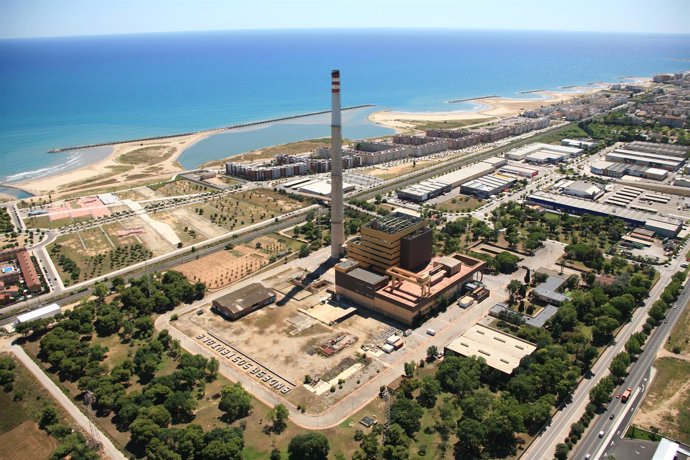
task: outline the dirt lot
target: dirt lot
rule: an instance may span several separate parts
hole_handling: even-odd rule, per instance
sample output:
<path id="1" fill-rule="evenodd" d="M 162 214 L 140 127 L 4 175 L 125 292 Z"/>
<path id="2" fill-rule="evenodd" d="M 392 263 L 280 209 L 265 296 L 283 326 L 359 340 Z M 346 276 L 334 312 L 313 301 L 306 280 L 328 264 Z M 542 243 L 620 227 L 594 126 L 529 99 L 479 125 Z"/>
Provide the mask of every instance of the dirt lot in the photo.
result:
<path id="1" fill-rule="evenodd" d="M 183 208 L 179 208 L 171 211 L 158 212 L 149 216 L 154 219 L 169 224 L 185 246 L 221 235 L 227 231 L 210 222 L 189 209 Z"/>
<path id="2" fill-rule="evenodd" d="M 441 163 L 444 159 L 435 159 L 433 160 L 420 160 L 416 161 L 416 167 L 412 161 L 411 161 L 387 167 L 379 166 L 368 169 L 362 170 L 361 173 L 379 178 L 383 180 L 391 179 L 405 174 Z"/>
<path id="3" fill-rule="evenodd" d="M 0 452 L 3 459 L 8 460 L 26 460 L 24 459 L 39 460 L 48 459 L 58 444 L 56 439 L 49 436 L 46 432 L 41 430 L 35 422 L 31 421 L 27 421 L 0 436 Z"/>
<path id="4" fill-rule="evenodd" d="M 290 279 L 300 274 L 300 270 L 288 270 L 263 282 L 265 286 L 275 290 L 277 297 L 276 303 L 246 316 L 234 322 L 228 321 L 210 311 L 210 305 L 204 307 L 201 316 L 195 310 L 181 316 L 174 326 L 193 338 L 206 332 L 212 334 L 271 371 L 294 383 L 297 387 L 286 396 L 294 404 L 306 404 L 314 410 L 325 407 L 344 396 L 367 380 L 383 367 L 383 363 L 375 358 L 361 356 L 360 346 L 377 341 L 375 337 L 391 327 L 376 319 L 356 314 L 333 326 L 327 326 L 299 310 L 307 311 L 316 305 L 327 296 L 325 284 L 313 292 L 297 289 Z M 307 375 L 314 380 L 332 381 L 320 386 L 320 397 L 315 397 L 315 388 L 307 389 L 301 385 Z M 340 373 L 352 367 L 353 373 L 340 388 L 337 384 Z M 329 356 L 325 345 L 341 348 Z M 337 345 L 328 342 L 341 338 Z M 334 392 L 329 391 L 331 386 L 337 387 Z M 290 299 L 284 304 L 286 295 Z"/>
<path id="5" fill-rule="evenodd" d="M 653 427 L 659 428 L 660 434 L 668 436 L 686 443 L 690 443 L 690 361 L 681 360 L 671 357 L 664 357 L 656 360 L 654 366 L 657 371 L 649 392 L 634 419 L 634 425 L 649 430 Z"/>

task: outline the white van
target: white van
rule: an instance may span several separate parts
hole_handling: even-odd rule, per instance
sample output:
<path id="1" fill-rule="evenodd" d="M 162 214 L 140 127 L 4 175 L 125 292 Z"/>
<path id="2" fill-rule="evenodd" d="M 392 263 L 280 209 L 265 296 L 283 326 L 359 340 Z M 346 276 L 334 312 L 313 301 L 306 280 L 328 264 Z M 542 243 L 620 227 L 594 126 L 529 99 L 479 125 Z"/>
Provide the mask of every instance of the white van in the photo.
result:
<path id="1" fill-rule="evenodd" d="M 429 328 L 428 328 L 426 332 L 427 334 L 431 336 L 435 336 L 436 334 L 436 333 L 435 329 Z"/>

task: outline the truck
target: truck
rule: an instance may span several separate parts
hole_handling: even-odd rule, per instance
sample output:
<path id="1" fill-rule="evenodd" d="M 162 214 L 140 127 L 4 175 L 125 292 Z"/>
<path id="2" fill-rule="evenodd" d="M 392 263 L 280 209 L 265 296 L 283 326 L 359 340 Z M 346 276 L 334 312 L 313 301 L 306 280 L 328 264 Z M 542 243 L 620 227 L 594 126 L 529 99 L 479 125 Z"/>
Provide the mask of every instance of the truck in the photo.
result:
<path id="1" fill-rule="evenodd" d="M 631 394 L 632 390 L 629 386 L 621 396 L 621 399 L 622 403 L 628 402 L 627 401 Z"/>

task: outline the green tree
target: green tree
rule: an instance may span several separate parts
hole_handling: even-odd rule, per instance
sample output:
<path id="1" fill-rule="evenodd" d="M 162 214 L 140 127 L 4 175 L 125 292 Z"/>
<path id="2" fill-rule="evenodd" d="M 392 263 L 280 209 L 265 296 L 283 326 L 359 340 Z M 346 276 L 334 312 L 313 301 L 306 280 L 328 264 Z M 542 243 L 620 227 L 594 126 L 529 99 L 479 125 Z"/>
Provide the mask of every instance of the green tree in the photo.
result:
<path id="1" fill-rule="evenodd" d="M 626 352 L 621 352 L 612 359 L 609 369 L 611 373 L 615 378 L 619 380 L 627 375 L 627 369 L 631 362 L 630 355 Z"/>
<path id="2" fill-rule="evenodd" d="M 271 412 L 272 430 L 277 433 L 282 433 L 286 429 L 287 425 L 287 421 L 289 416 L 289 412 L 287 408 L 282 404 L 277 404 Z"/>
<path id="3" fill-rule="evenodd" d="M 248 392 L 244 389 L 240 383 L 234 383 L 224 387 L 221 392 L 222 396 L 218 406 L 221 411 L 225 412 L 225 416 L 230 423 L 247 416 L 250 412 L 252 408 L 251 397 Z"/>
<path id="4" fill-rule="evenodd" d="M 464 418 L 458 423 L 457 434 L 458 441 L 456 447 L 461 456 L 458 458 L 480 458 L 483 446 L 486 444 L 487 436 L 487 431 L 484 424 L 474 419 Z"/>
<path id="5" fill-rule="evenodd" d="M 322 460 L 328 458 L 329 448 L 328 440 L 321 432 L 309 432 L 309 433 L 298 435 L 292 438 L 288 446 L 288 454 L 290 460 Z"/>
<path id="6" fill-rule="evenodd" d="M 437 397 L 441 390 L 440 383 L 435 378 L 430 376 L 427 376 L 422 379 L 419 389 L 420 391 L 418 400 L 420 404 L 424 407 L 429 408 L 433 408 L 436 403 Z"/>
<path id="7" fill-rule="evenodd" d="M 494 267 L 498 272 L 508 274 L 512 273 L 518 269 L 517 264 L 520 258 L 506 251 L 504 251 L 496 255 L 493 262 Z"/>
<path id="8" fill-rule="evenodd" d="M 396 423 L 401 426 L 408 436 L 411 436 L 420 429 L 420 421 L 423 414 L 423 410 L 417 401 L 411 399 L 401 398 L 396 398 L 391 407 L 390 417 L 391 423 Z"/>
<path id="9" fill-rule="evenodd" d="M 479 387 L 481 373 L 484 365 L 482 360 L 474 358 L 469 358 L 449 356 L 444 359 L 439 366 L 436 375 L 437 380 L 439 381 L 443 390 L 451 392 L 462 397 L 467 393 L 476 389 Z"/>
<path id="10" fill-rule="evenodd" d="M 591 403 L 600 408 L 611 399 L 611 395 L 614 388 L 615 384 L 613 377 L 607 376 L 599 381 L 596 386 L 591 389 L 589 394 Z"/>
<path id="11" fill-rule="evenodd" d="M 49 406 L 44 408 L 40 414 L 38 423 L 40 428 L 44 429 L 49 426 L 58 423 L 59 419 L 57 410 L 52 406 Z"/>
<path id="12" fill-rule="evenodd" d="M 280 450 L 274 447 L 271 452 L 270 456 L 270 460 L 282 460 L 282 455 Z"/>

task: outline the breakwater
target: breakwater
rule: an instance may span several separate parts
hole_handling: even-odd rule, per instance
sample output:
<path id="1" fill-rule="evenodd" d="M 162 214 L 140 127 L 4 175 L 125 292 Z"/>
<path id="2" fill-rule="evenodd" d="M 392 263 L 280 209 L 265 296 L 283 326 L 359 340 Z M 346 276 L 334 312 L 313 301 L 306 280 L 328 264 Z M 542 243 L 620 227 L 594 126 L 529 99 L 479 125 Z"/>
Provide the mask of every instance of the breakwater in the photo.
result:
<path id="1" fill-rule="evenodd" d="M 520 91 L 519 94 L 526 94 L 544 92 L 548 90 L 544 89 L 536 89 L 534 90 Z"/>
<path id="2" fill-rule="evenodd" d="M 488 96 L 483 96 L 471 98 L 457 99 L 447 101 L 447 103 L 457 103 L 471 101 L 491 98 L 500 97 L 496 95 L 486 95 Z"/>
<path id="3" fill-rule="evenodd" d="M 307 113 L 245 123 L 210 129 L 189 132 L 125 140 L 114 141 L 92 144 L 76 146 L 55 148 L 48 151 L 51 153 L 57 153 L 105 146 L 109 146 L 118 144 L 149 141 L 154 140 L 161 140 L 204 133 L 214 133 L 228 130 L 248 127 L 277 122 L 284 121 L 318 115 L 328 114 L 331 110 L 320 111 Z M 375 104 L 364 104 L 352 106 L 344 107 L 340 110 L 344 111 L 371 107 Z"/>

